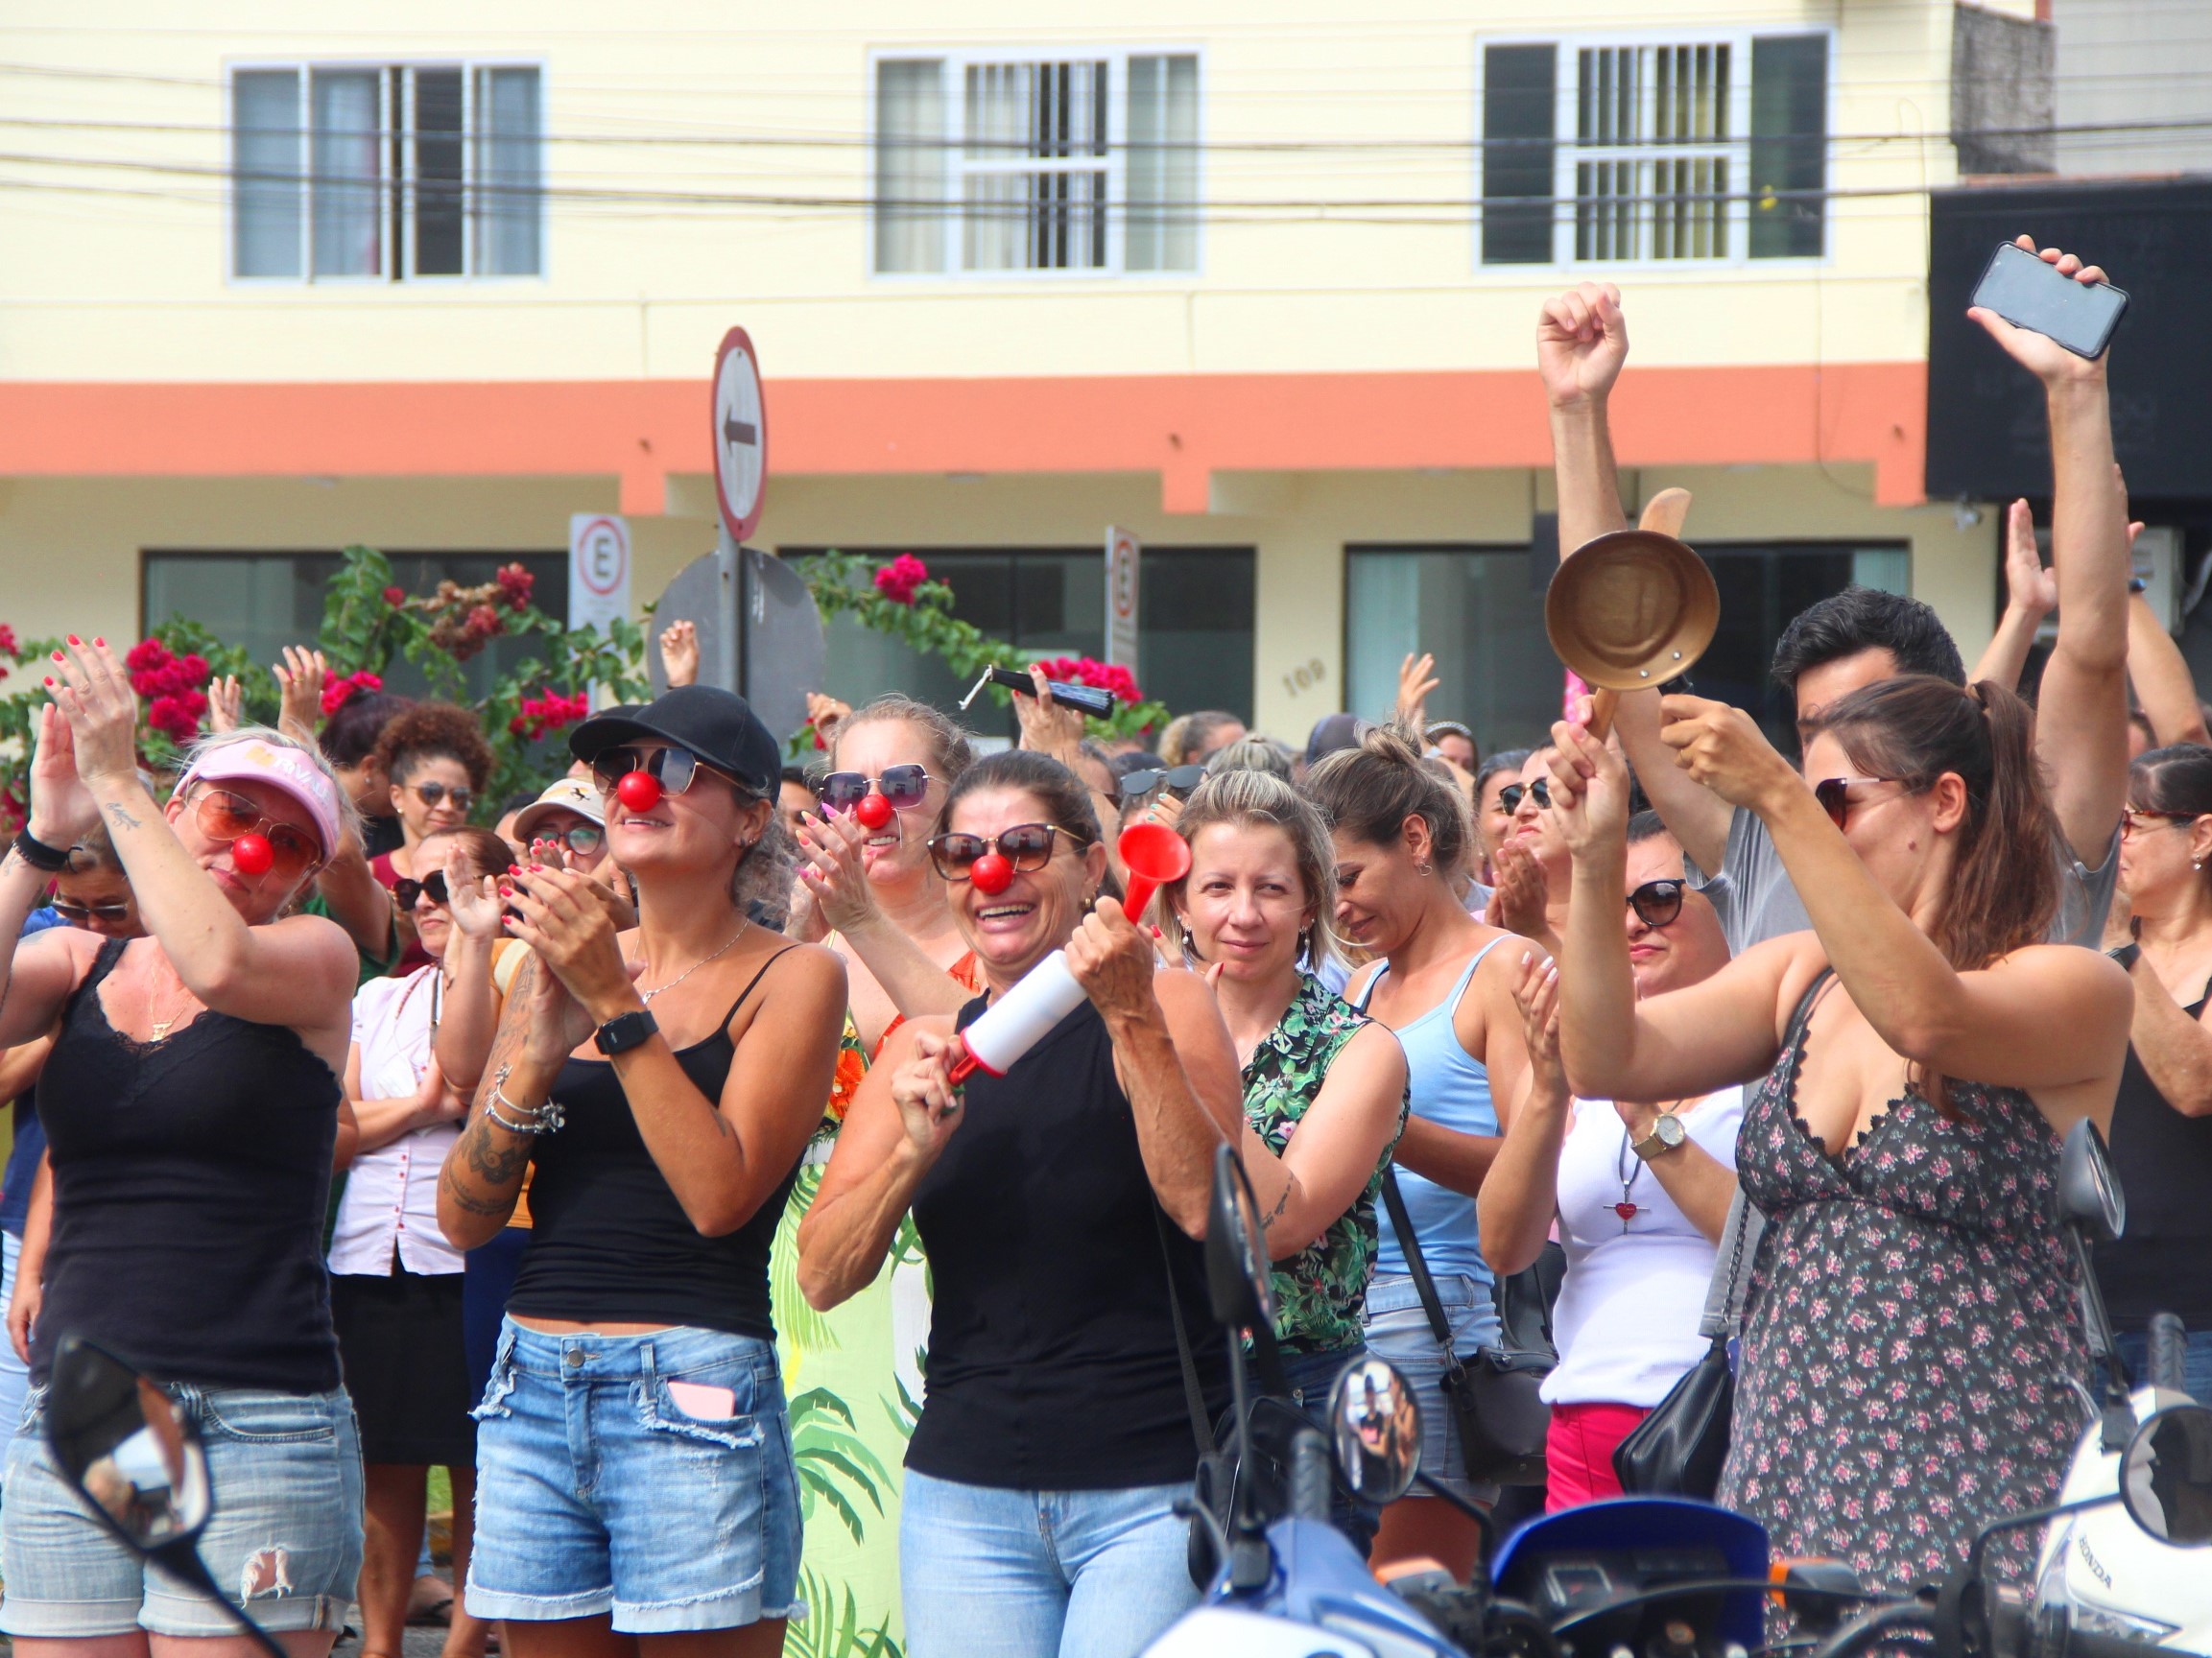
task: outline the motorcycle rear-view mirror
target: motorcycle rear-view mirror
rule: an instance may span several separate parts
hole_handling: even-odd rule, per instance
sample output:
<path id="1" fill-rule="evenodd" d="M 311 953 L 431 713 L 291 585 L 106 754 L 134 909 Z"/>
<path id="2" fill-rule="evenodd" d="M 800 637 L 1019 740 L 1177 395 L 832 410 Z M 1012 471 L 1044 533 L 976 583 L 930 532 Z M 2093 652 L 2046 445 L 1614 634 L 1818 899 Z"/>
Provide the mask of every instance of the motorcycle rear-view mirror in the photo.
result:
<path id="1" fill-rule="evenodd" d="M 2159 1409 L 2145 1420 L 2130 1440 L 2120 1461 L 2120 1499 L 2131 1518 L 2149 1534 L 2175 1547 L 2193 1548 L 2212 1545 L 2212 1408 L 2192 1404 Z"/>
<path id="2" fill-rule="evenodd" d="M 1362 1500 L 1381 1506 L 1404 1497 L 1418 1471 L 1421 1433 L 1417 1397 L 1404 1377 L 1384 1360 L 1368 1357 L 1351 1362 L 1339 1377 L 1332 1391 L 1330 1411 L 1335 1462 L 1346 1487 Z"/>
<path id="3" fill-rule="evenodd" d="M 136 1551 L 152 1554 L 180 1543 L 189 1546 L 204 1528 L 212 1510 L 206 1458 L 196 1433 L 165 1393 L 112 1355 L 87 1341 L 66 1337 L 58 1348 L 52 1367 L 47 1407 L 49 1437 L 61 1471 L 110 1528 Z"/>
<path id="4" fill-rule="evenodd" d="M 1258 1207 L 1249 1180 L 1233 1149 L 1225 1144 L 1216 1149 L 1205 1251 L 1210 1307 L 1217 1323 L 1239 1329 L 1272 1327 L 1274 1315 L 1270 1267 Z"/>
<path id="5" fill-rule="evenodd" d="M 2117 1241 L 2125 1229 L 2126 1198 L 2109 1164 L 2104 1140 L 2094 1123 L 2084 1117 L 2068 1129 L 2062 1144 L 2057 1181 L 2059 1219 L 2083 1229 L 2093 1243 Z"/>

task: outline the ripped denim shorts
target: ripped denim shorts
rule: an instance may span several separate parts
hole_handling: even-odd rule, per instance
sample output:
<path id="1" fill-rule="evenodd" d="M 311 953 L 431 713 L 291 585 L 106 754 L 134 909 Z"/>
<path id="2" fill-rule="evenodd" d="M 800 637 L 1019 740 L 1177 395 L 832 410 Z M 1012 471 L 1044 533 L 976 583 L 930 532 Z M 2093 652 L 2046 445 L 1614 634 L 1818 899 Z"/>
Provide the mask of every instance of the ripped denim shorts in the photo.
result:
<path id="1" fill-rule="evenodd" d="M 506 1320 L 483 1401 L 478 1409 L 477 1521 L 466 1591 L 466 1609 L 477 1617 L 527 1621 L 561 1620 L 609 1613 L 619 1633 L 662 1633 L 726 1628 L 795 1616 L 801 1535 L 800 1502 L 780 1375 L 772 1344 L 756 1338 L 685 1326 L 631 1336 L 539 1333 Z"/>
<path id="2" fill-rule="evenodd" d="M 363 1478 L 354 1410 L 345 1390 L 311 1394 L 173 1385 L 165 1388 L 202 1437 L 215 1510 L 198 1550 L 216 1582 L 271 1631 L 341 1630 L 355 1592 L 363 1548 Z M 43 1386 L 27 1400 L 21 1430 L 9 1449 L 0 1516 L 0 1572 L 6 1583 L 0 1629 L 11 1637 L 75 1638 L 126 1634 L 141 1628 L 166 1636 L 235 1638 L 236 1624 L 223 1610 L 126 1550 L 93 1515 L 55 1464 L 45 1433 Z"/>

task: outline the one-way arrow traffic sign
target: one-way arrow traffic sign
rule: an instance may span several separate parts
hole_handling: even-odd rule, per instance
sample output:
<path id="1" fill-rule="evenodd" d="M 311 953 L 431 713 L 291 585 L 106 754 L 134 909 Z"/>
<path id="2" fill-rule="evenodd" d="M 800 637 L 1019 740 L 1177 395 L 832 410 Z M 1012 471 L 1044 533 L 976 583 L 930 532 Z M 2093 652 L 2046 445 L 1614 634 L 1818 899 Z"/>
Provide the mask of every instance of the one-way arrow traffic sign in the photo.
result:
<path id="1" fill-rule="evenodd" d="M 713 429 L 718 438 L 714 446 L 717 494 L 723 523 L 733 542 L 742 545 L 757 526 L 762 509 L 767 460 L 767 434 L 757 357 L 746 330 L 733 327 L 725 335 L 718 352 L 713 388 Z"/>

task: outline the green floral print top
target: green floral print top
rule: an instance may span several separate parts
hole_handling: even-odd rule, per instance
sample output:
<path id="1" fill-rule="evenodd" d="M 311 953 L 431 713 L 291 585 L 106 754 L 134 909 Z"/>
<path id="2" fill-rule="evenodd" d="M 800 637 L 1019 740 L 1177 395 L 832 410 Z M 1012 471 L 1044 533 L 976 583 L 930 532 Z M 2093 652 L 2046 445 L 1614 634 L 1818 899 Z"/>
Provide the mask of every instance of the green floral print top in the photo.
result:
<path id="1" fill-rule="evenodd" d="M 1276 1336 L 1285 1353 L 1317 1354 L 1356 1349 L 1363 1344 L 1363 1305 L 1378 1251 L 1377 1206 L 1382 1175 L 1406 1124 L 1407 1103 L 1401 1100 L 1396 1129 L 1353 1206 L 1296 1256 L 1274 1262 L 1272 1277 L 1277 1311 Z M 1247 1119 L 1269 1149 L 1279 1156 L 1320 1093 L 1328 1069 L 1341 1050 L 1369 1020 L 1311 975 L 1301 974 L 1296 993 L 1279 1023 L 1255 1050 L 1243 1071 Z"/>

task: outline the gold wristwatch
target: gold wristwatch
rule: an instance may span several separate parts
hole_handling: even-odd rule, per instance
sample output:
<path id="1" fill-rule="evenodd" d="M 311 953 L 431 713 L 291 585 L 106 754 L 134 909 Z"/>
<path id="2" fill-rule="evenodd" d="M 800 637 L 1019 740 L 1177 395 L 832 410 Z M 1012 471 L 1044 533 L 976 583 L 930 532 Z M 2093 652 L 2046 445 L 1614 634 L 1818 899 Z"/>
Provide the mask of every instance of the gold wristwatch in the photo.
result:
<path id="1" fill-rule="evenodd" d="M 1652 1131 L 1647 1137 L 1632 1143 L 1630 1149 L 1639 1160 L 1648 1162 L 1684 1144 L 1688 1138 L 1686 1129 L 1679 1117 L 1670 1111 L 1659 1114 L 1653 1122 Z"/>

